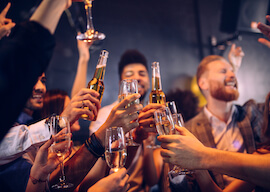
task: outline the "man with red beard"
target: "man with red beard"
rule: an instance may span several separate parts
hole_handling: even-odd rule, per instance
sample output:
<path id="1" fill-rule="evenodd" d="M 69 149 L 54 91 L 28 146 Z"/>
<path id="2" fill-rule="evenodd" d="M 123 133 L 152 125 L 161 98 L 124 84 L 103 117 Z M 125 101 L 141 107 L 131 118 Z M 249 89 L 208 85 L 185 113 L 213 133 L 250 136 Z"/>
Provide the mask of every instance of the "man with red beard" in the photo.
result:
<path id="1" fill-rule="evenodd" d="M 256 142 L 261 142 L 260 138 L 261 138 L 262 113 L 261 105 L 257 105 L 252 99 L 241 106 L 232 103 L 237 100 L 239 96 L 237 81 L 234 68 L 225 58 L 215 55 L 211 55 L 204 58 L 199 65 L 197 71 L 197 82 L 200 89 L 207 101 L 207 104 L 199 114 L 185 124 L 185 127 L 189 129 L 205 146 L 222 150 L 245 153 L 253 153 L 256 149 Z M 222 189 L 231 183 L 234 179 L 234 178 L 225 175 L 214 173 L 212 171 L 211 175 L 218 186 Z M 192 187 L 196 192 L 196 184 Z"/>

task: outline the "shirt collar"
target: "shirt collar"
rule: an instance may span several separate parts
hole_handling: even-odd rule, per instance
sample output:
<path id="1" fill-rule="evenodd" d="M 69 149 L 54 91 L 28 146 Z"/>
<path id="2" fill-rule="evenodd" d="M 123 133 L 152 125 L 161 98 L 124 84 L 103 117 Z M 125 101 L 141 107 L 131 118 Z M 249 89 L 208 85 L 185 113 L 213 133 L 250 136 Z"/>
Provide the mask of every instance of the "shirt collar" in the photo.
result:
<path id="1" fill-rule="evenodd" d="M 213 114 L 208 110 L 206 106 L 205 105 L 203 109 L 205 114 L 211 125 L 212 125 L 213 122 L 216 121 L 214 122 L 218 121 L 222 121 L 220 120 Z M 234 104 L 232 107 L 232 108 L 228 121 L 226 122 L 227 126 L 233 119 L 234 116 L 235 118 L 234 114 L 237 113 L 237 108 Z"/>

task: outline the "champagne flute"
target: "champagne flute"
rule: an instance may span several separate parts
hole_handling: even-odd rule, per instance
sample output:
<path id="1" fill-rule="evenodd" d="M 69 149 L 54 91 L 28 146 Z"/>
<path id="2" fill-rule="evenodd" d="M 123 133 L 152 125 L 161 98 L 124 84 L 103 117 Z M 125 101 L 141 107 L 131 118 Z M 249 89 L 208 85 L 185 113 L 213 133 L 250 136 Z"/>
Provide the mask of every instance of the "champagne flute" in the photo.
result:
<path id="1" fill-rule="evenodd" d="M 54 141 L 51 147 L 53 153 L 56 153 L 60 162 L 61 175 L 59 179 L 59 183 L 56 184 L 51 187 L 54 189 L 63 189 L 73 187 L 73 184 L 66 181 L 66 178 L 64 172 L 64 166 L 63 162 L 65 157 L 65 154 L 68 153 L 69 149 L 70 149 L 71 137 L 70 128 L 70 124 L 66 117 L 54 115 L 50 117 L 49 124 L 51 134 L 54 139 Z"/>
<path id="2" fill-rule="evenodd" d="M 125 165 L 125 163 L 127 155 L 125 141 L 125 139 L 122 127 L 110 127 L 106 129 L 105 148 L 105 158 L 108 165 L 111 168 L 112 172 L 116 172 Z"/>
<path id="3" fill-rule="evenodd" d="M 166 105 L 170 110 L 172 114 L 172 115 L 177 114 L 177 110 L 176 105 L 174 101 L 168 101 L 170 102 L 166 102 Z"/>
<path id="4" fill-rule="evenodd" d="M 183 175 L 195 173 L 193 171 L 183 168 L 180 167 L 176 165 L 174 165 L 173 169 L 168 173 L 171 179 L 175 176 L 179 175 Z M 181 113 L 176 113 L 178 114 L 174 114 L 173 117 L 174 124 L 180 127 L 183 127 L 184 125 L 184 121 Z"/>
<path id="5" fill-rule="evenodd" d="M 137 80 L 133 79 L 123 79 L 120 84 L 119 94 L 118 98 L 120 103 L 123 99 L 124 99 L 129 95 L 133 94 L 138 93 L 138 84 Z M 140 144 L 135 143 L 132 136 L 132 132 L 135 130 L 133 129 L 127 133 L 128 137 L 127 138 L 127 145 L 130 146 L 137 146 Z M 129 107 L 134 104 L 138 104 L 140 103 L 139 99 L 136 99 L 136 100 L 130 103 L 126 106 L 126 108 Z"/>
<path id="6" fill-rule="evenodd" d="M 158 134 L 161 135 L 171 135 L 174 131 L 175 129 L 173 121 L 172 115 L 169 108 L 167 107 L 159 109 L 154 112 L 154 119 Z"/>
<path id="7" fill-rule="evenodd" d="M 92 16 L 92 1 L 94 0 L 83 0 L 85 5 L 86 14 L 87 20 L 87 27 L 86 32 L 81 34 L 77 35 L 77 39 L 80 40 L 87 42 L 97 41 L 98 40 L 102 40 L 106 37 L 104 33 L 101 33 L 97 31 L 96 32 L 93 25 Z"/>

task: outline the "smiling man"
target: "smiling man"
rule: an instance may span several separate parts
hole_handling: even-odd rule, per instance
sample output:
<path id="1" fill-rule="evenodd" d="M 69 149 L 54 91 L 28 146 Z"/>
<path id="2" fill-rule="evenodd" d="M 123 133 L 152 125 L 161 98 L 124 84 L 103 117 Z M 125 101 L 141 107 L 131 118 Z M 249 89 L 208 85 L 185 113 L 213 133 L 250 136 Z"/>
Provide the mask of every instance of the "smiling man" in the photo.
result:
<path id="1" fill-rule="evenodd" d="M 44 95 L 46 92 L 46 80 L 45 73 L 44 73 L 40 76 L 39 76 L 37 81 L 34 87 L 33 86 L 32 94 L 28 100 L 23 110 L 17 120 L 15 124 L 15 125 L 22 124 L 27 124 L 32 123 L 33 120 L 37 120 L 38 119 L 34 119 L 33 116 L 34 112 L 42 109 L 43 105 L 43 99 Z"/>
<path id="2" fill-rule="evenodd" d="M 232 103 L 237 100 L 239 96 L 237 80 L 233 66 L 223 57 L 215 55 L 211 55 L 204 58 L 199 65 L 197 69 L 197 82 L 200 89 L 207 101 L 207 104 L 199 114 L 185 124 L 186 127 L 206 146 L 223 150 L 244 153 L 253 153 L 256 148 L 256 142 L 260 142 L 260 131 L 262 123 L 262 109 L 252 99 L 241 106 Z M 224 175 L 216 173 L 211 173 L 215 182 L 221 188 L 223 188 L 231 183 L 234 179 L 234 178 Z M 192 188 L 196 191 L 195 185 Z"/>
<path id="3" fill-rule="evenodd" d="M 138 82 L 138 91 L 141 96 L 140 99 L 140 103 L 144 105 L 147 92 L 149 90 L 150 86 L 150 82 L 148 72 L 147 60 L 143 54 L 136 50 L 126 50 L 122 55 L 118 65 L 118 72 L 120 80 L 120 81 L 125 79 L 136 79 Z M 98 129 L 105 121 L 110 113 L 110 112 L 115 105 L 117 105 L 118 101 L 116 101 L 111 104 L 103 107 L 99 110 L 98 114 L 97 119 L 96 121 L 91 122 L 89 129 L 90 131 L 90 135 Z"/>

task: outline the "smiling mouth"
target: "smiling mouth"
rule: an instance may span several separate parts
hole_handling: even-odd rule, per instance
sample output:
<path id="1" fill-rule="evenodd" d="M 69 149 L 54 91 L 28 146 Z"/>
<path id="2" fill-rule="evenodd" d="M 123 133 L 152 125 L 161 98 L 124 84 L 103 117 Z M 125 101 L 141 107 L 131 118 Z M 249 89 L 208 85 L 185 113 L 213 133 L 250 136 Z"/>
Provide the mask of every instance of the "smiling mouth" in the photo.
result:
<path id="1" fill-rule="evenodd" d="M 225 86 L 229 86 L 232 87 L 237 88 L 237 84 L 236 81 L 228 81 L 226 82 L 225 80 Z"/>
<path id="2" fill-rule="evenodd" d="M 43 95 L 39 95 L 36 94 L 32 95 L 32 98 L 37 99 L 42 99 L 43 97 Z"/>

